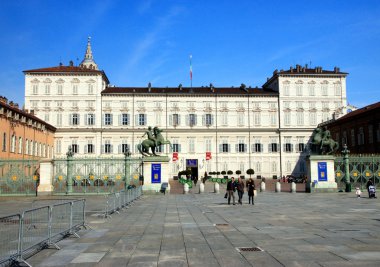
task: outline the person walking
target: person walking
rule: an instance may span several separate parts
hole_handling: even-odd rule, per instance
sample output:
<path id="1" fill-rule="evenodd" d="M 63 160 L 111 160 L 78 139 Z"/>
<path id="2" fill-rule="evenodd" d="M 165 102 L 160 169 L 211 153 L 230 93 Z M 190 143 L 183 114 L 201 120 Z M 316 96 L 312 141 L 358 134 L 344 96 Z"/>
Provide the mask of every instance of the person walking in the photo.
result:
<path id="1" fill-rule="evenodd" d="M 253 206 L 254 204 L 254 196 L 255 184 L 252 178 L 249 178 L 249 179 L 246 184 L 248 195 L 249 200 L 249 204 L 251 204 L 251 201 Z"/>
<path id="2" fill-rule="evenodd" d="M 230 202 L 232 196 L 233 201 L 233 205 L 235 205 L 235 198 L 234 193 L 236 189 L 235 190 L 236 185 L 235 183 L 234 176 L 233 178 L 232 176 L 230 181 L 228 181 L 227 186 L 228 201 L 228 205 L 230 205 Z"/>
<path id="3" fill-rule="evenodd" d="M 244 192 L 244 183 L 240 177 L 238 179 L 237 185 L 237 189 L 239 200 L 238 198 L 238 203 L 242 205 L 242 199 Z"/>

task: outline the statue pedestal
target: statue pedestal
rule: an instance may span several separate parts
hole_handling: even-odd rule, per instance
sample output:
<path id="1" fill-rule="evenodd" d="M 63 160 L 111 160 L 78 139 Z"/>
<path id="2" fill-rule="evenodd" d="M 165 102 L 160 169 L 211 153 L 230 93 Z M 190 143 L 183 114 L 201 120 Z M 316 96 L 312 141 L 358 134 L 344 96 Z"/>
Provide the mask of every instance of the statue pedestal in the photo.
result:
<path id="1" fill-rule="evenodd" d="M 338 190 L 337 184 L 335 181 L 335 176 L 334 163 L 335 157 L 330 155 L 310 155 L 307 160 L 308 173 L 307 178 L 306 188 L 306 192 L 337 192 Z"/>
<path id="2" fill-rule="evenodd" d="M 155 193 L 160 192 L 161 187 L 162 183 L 169 183 L 169 157 L 163 156 L 159 156 L 155 157 L 147 157 L 143 158 L 143 168 L 144 182 L 143 189 L 144 193 Z"/>

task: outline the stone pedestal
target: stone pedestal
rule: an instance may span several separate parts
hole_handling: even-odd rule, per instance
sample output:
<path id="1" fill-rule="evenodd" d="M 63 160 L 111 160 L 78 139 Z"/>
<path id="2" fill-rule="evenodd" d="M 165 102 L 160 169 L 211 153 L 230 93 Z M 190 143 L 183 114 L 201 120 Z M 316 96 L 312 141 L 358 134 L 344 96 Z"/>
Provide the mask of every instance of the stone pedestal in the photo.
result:
<path id="1" fill-rule="evenodd" d="M 143 160 L 143 170 L 144 182 L 143 189 L 144 193 L 155 193 L 160 192 L 161 187 L 162 183 L 169 183 L 169 157 L 163 156 L 159 156 L 155 157 L 145 157 Z"/>
<path id="2" fill-rule="evenodd" d="M 51 195 L 53 191 L 52 181 L 53 173 L 53 167 L 52 160 L 41 160 L 40 163 L 40 183 L 38 187 L 38 195 Z"/>
<path id="3" fill-rule="evenodd" d="M 308 171 L 306 187 L 306 192 L 337 192 L 338 190 L 337 184 L 335 180 L 334 159 L 335 160 L 334 156 L 328 155 L 310 155 L 307 160 Z"/>

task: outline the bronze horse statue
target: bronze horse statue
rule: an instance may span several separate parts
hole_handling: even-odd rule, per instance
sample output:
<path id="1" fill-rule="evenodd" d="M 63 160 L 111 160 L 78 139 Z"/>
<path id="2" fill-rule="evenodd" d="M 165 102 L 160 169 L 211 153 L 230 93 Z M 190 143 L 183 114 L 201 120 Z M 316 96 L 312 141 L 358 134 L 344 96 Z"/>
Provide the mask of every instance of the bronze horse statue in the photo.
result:
<path id="1" fill-rule="evenodd" d="M 311 141 L 311 148 L 312 152 L 320 154 L 324 154 L 328 155 L 338 150 L 339 146 L 339 143 L 335 141 L 331 138 L 330 133 L 327 129 L 323 129 L 319 127 L 313 131 L 313 133 Z"/>
<path id="2" fill-rule="evenodd" d="M 159 127 L 154 127 L 153 130 L 154 140 L 148 138 L 143 141 L 139 144 L 138 143 L 137 147 L 140 153 L 144 156 L 158 156 L 155 151 L 158 146 L 167 144 L 171 145 L 170 141 L 164 139 L 164 138 L 161 133 L 163 131 L 158 128 Z M 149 151 L 151 148 L 151 154 Z"/>

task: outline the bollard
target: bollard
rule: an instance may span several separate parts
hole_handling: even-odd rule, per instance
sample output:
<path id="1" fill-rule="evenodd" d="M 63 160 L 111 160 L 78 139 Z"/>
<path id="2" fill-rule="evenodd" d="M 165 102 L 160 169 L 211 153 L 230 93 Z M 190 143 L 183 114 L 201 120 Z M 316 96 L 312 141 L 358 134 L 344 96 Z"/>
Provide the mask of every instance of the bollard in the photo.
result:
<path id="1" fill-rule="evenodd" d="M 260 192 L 265 192 L 266 186 L 264 181 L 262 181 L 260 185 Z"/>
<path id="2" fill-rule="evenodd" d="M 216 182 L 214 186 L 214 193 L 218 194 L 219 192 L 219 184 Z"/>
<path id="3" fill-rule="evenodd" d="M 280 182 L 276 182 L 275 188 L 275 192 L 278 192 L 276 193 L 281 192 L 281 183 Z"/>
<path id="4" fill-rule="evenodd" d="M 189 190 L 189 186 L 186 182 L 184 185 L 184 194 L 188 194 Z"/>
<path id="5" fill-rule="evenodd" d="M 204 193 L 204 183 L 201 182 L 199 187 L 199 191 L 200 195 L 202 193 Z"/>
<path id="6" fill-rule="evenodd" d="M 292 193 L 296 193 L 296 186 L 295 182 L 292 182 L 291 184 L 291 188 L 290 192 Z"/>

